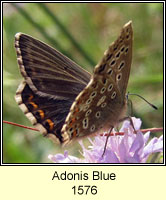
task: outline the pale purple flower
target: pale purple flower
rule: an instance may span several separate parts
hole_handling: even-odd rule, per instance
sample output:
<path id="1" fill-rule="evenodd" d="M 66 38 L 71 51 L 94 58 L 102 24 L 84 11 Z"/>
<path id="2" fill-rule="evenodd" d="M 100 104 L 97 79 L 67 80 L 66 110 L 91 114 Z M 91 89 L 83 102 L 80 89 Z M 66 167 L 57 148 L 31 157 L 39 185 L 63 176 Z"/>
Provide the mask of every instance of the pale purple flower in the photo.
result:
<path id="1" fill-rule="evenodd" d="M 141 124 L 141 120 L 133 117 L 132 119 L 134 126 L 137 131 L 136 135 L 129 121 L 125 121 L 120 131 L 126 133 L 122 136 L 110 136 L 108 142 L 106 150 L 104 155 L 102 158 L 103 149 L 105 144 L 106 138 L 105 136 L 99 136 L 101 135 L 96 136 L 93 140 L 89 138 L 91 145 L 87 149 L 84 145 L 82 141 L 79 142 L 82 148 L 82 153 L 83 159 L 68 155 L 67 151 L 64 152 L 64 154 L 49 155 L 48 157 L 52 162 L 57 163 L 145 163 L 150 155 L 154 153 L 163 151 L 163 136 L 158 137 L 160 138 L 155 137 L 149 141 L 150 135 L 149 131 L 144 134 L 140 131 Z"/>

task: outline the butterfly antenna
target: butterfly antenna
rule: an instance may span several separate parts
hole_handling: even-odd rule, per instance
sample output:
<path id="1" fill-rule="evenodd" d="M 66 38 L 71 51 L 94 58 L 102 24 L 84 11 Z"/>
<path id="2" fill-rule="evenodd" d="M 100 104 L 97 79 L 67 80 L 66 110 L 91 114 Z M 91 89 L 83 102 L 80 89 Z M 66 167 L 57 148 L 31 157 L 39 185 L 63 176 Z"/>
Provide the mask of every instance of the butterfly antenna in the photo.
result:
<path id="1" fill-rule="evenodd" d="M 128 99 L 128 95 L 134 95 L 139 97 L 149 104 L 150 106 L 156 110 L 158 109 L 155 105 L 151 104 L 151 103 L 141 96 L 137 94 L 127 92 L 129 93 L 127 93 L 127 97 Z"/>

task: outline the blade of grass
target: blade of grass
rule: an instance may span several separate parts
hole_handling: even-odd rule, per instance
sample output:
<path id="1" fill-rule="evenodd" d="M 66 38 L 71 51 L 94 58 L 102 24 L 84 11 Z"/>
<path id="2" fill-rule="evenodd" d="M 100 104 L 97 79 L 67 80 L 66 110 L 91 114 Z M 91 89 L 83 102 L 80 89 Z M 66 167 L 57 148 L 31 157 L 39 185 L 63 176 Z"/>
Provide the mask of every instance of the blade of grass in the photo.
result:
<path id="1" fill-rule="evenodd" d="M 16 8 L 21 15 L 26 18 L 29 23 L 31 23 L 32 26 L 40 32 L 43 36 L 45 38 L 60 51 L 67 56 L 72 59 L 73 59 L 71 55 L 63 49 L 59 43 L 54 39 L 48 35 L 42 26 L 34 21 L 31 17 L 22 7 L 18 6 L 18 4 L 16 3 L 11 3 L 12 6 Z"/>
<path id="2" fill-rule="evenodd" d="M 61 22 L 57 17 L 56 15 L 52 13 L 48 7 L 43 3 L 37 3 L 38 6 L 43 9 L 43 12 L 44 10 L 46 14 L 50 16 L 50 17 L 53 21 L 55 23 L 56 21 L 56 24 L 59 28 L 64 34 L 71 42 L 73 45 L 80 53 L 89 63 L 90 64 L 93 66 L 95 66 L 95 62 L 94 61 L 84 50 L 81 46 L 75 39 L 71 34 L 69 31 Z"/>

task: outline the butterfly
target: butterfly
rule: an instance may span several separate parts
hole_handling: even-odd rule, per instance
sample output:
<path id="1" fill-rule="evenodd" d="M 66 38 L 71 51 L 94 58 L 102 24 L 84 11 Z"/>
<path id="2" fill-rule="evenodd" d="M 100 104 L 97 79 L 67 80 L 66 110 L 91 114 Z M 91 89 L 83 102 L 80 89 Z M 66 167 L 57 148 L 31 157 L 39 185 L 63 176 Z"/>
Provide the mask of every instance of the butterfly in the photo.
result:
<path id="1" fill-rule="evenodd" d="M 105 52 L 103 57 L 99 63 L 95 66 L 93 74 L 91 74 L 79 66 L 74 62 L 55 49 L 44 43 L 28 35 L 21 33 L 17 33 L 15 36 L 15 46 L 17 55 L 17 59 L 20 71 L 24 79 L 17 89 L 15 99 L 21 109 L 25 115 L 38 130 L 45 136 L 51 138 L 54 142 L 59 143 L 64 145 L 69 143 L 74 140 L 104 131 L 107 131 L 111 128 L 116 127 L 120 120 L 124 118 L 125 116 L 127 102 L 126 93 L 130 72 L 132 57 L 132 45 L 133 37 L 132 22 L 130 21 L 124 25 L 119 36 L 109 47 Z"/>

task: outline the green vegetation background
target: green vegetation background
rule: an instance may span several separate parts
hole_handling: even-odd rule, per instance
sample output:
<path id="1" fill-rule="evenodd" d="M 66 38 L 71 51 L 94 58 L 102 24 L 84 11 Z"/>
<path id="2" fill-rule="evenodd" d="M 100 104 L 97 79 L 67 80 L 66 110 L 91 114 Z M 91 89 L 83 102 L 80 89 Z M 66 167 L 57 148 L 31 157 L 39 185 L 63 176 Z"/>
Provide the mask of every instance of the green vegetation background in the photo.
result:
<path id="1" fill-rule="evenodd" d="M 128 87 L 128 91 L 142 95 L 144 97 L 159 108 L 157 111 L 154 110 L 144 102 L 136 97 L 131 97 L 134 106 L 135 116 L 140 117 L 143 122 L 143 128 L 159 127 L 163 126 L 163 3 L 48 3 L 46 4 L 50 11 L 59 19 L 60 23 L 65 26 L 65 30 L 69 31 L 90 58 L 88 62 L 73 44 L 73 42 L 61 30 L 58 26 L 56 20 L 52 20 L 41 4 L 37 3 L 19 3 L 19 6 L 26 11 L 33 21 L 41 26 L 47 34 L 45 38 L 43 34 L 43 30 L 39 30 L 30 20 L 25 18 L 20 11 L 11 4 L 5 3 L 3 12 L 4 17 L 3 24 L 3 81 L 3 119 L 20 124 L 31 126 L 29 121 L 19 108 L 14 99 L 15 92 L 22 78 L 19 72 L 16 60 L 16 56 L 14 46 L 14 35 L 18 32 L 23 32 L 41 40 L 53 46 L 62 52 L 70 54 L 72 59 L 81 66 L 92 72 L 93 68 L 102 57 L 109 44 L 116 39 L 123 25 L 131 19 L 133 22 L 134 36 L 133 59 L 131 73 Z M 48 154 L 63 153 L 64 150 L 54 144 L 49 140 L 42 137 L 39 133 L 5 124 L 3 126 L 3 163 L 49 163 Z M 69 149 L 70 155 L 81 156 L 79 152 L 80 148 L 79 144 L 75 143 L 73 147 Z M 61 47 L 54 44 L 46 38 L 48 35 L 53 38 L 59 43 Z M 159 133 L 153 136 L 159 137 Z"/>

